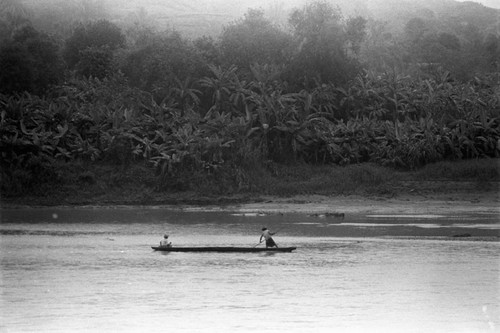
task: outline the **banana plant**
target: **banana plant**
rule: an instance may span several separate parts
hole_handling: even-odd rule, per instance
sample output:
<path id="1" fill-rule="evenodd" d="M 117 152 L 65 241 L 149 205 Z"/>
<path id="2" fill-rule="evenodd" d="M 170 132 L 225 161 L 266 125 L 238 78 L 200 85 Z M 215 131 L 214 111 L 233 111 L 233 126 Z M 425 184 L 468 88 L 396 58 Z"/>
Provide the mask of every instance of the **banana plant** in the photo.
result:
<path id="1" fill-rule="evenodd" d="M 201 95 L 201 91 L 192 87 L 195 82 L 189 77 L 186 77 L 182 82 L 179 78 L 175 77 L 175 82 L 177 86 L 172 87 L 169 92 L 168 96 L 173 99 L 181 106 L 181 110 L 197 107 L 199 105 L 200 101 L 199 95 Z"/>
<path id="2" fill-rule="evenodd" d="M 212 93 L 212 106 L 209 108 L 208 113 L 214 110 L 216 111 L 233 113 L 235 111 L 234 104 L 240 100 L 239 95 L 237 99 L 234 95 L 239 93 L 239 88 L 244 85 L 240 81 L 237 75 L 237 67 L 233 65 L 225 69 L 224 69 L 219 66 L 210 65 L 209 67 L 213 75 L 212 77 L 203 77 L 199 82 L 202 87 Z"/>

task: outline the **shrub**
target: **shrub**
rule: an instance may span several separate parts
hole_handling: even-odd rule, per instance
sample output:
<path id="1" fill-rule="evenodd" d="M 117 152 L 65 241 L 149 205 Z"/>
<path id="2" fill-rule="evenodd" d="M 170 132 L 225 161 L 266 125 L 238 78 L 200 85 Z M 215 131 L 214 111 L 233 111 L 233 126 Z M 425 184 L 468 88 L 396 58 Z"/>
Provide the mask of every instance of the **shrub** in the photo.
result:
<path id="1" fill-rule="evenodd" d="M 178 85 L 176 80 L 183 81 L 190 77 L 199 77 L 206 73 L 206 68 L 198 51 L 187 40 L 183 39 L 179 33 L 172 32 L 162 36 L 158 35 L 151 39 L 148 43 L 130 51 L 126 56 L 120 67 L 133 86 L 149 92 L 155 92 L 158 96 L 160 101 L 169 94 L 169 87 Z"/>
<path id="2" fill-rule="evenodd" d="M 45 94 L 50 86 L 56 84 L 62 79 L 63 67 L 60 59 L 58 46 L 46 35 L 37 31 L 32 27 L 28 25 L 21 28 L 14 33 L 12 40 L 4 44 L 0 49 L 0 93 L 10 94 L 24 92 L 24 91 L 37 94 Z"/>
<path id="3" fill-rule="evenodd" d="M 287 54 L 291 44 L 291 36 L 282 31 L 278 28 L 273 26 L 271 22 L 265 19 L 263 11 L 257 10 L 249 10 L 243 19 L 227 26 L 222 33 L 221 37 L 220 46 L 222 53 L 222 58 L 226 65 L 236 65 L 239 69 L 244 69 L 247 74 L 250 72 L 250 66 L 255 63 L 262 64 L 271 64 L 278 65 L 286 63 L 288 59 Z"/>
<path id="4" fill-rule="evenodd" d="M 116 71 L 113 65 L 113 54 L 111 50 L 108 46 L 102 46 L 100 47 L 89 47 L 85 49 L 80 52 L 80 59 L 76 66 L 76 71 L 78 75 L 85 77 L 94 77 L 100 79 L 110 76 Z"/>
<path id="5" fill-rule="evenodd" d="M 363 18 L 353 19 L 343 22 L 341 12 L 325 1 L 315 1 L 308 4 L 301 9 L 297 9 L 290 15 L 289 22 L 292 27 L 294 36 L 298 42 L 286 77 L 296 85 L 309 88 L 321 83 L 327 83 L 344 84 L 354 77 L 360 69 L 360 65 L 355 55 L 359 50 L 359 45 L 364 37 L 364 31 L 366 22 Z"/>
<path id="6" fill-rule="evenodd" d="M 105 48 L 112 52 L 125 45 L 125 37 L 118 26 L 106 20 L 100 20 L 98 21 L 80 25 L 73 30 L 73 34 L 66 40 L 64 53 L 64 57 L 69 67 L 73 69 L 83 60 L 89 56 L 87 49 L 93 50 L 94 54 L 98 50 L 102 50 Z"/>

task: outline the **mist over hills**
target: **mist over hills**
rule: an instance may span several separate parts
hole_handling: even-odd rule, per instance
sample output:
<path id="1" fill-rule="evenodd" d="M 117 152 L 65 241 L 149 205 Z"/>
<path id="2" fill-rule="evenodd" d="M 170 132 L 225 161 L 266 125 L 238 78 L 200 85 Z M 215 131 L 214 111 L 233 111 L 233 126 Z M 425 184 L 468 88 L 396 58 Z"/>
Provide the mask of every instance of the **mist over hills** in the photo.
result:
<path id="1" fill-rule="evenodd" d="M 189 1 L 171 0 L 143 0 L 139 1 L 129 0 L 47 0 L 43 1 L 35 0 L 21 0 L 22 4 L 36 12 L 60 10 L 70 14 L 74 10 L 78 12 L 85 11 L 85 7 L 100 8 L 100 14 L 106 18 L 118 24 L 139 24 L 152 26 L 159 30 L 174 29 L 180 32 L 187 37 L 198 37 L 204 35 L 217 36 L 225 26 L 244 17 L 248 9 L 262 9 L 269 20 L 284 29 L 288 28 L 287 22 L 290 14 L 294 9 L 302 7 L 311 0 L 232 0 L 193 0 Z M 389 29 L 396 33 L 400 32 L 409 20 L 416 17 L 426 19 L 439 19 L 445 23 L 451 20 L 463 24 L 473 24 L 482 29 L 489 28 L 495 33 L 500 34 L 500 1 L 494 0 L 483 0 L 484 5 L 476 2 L 468 1 L 461 2 L 453 0 L 329 0 L 328 2 L 340 9 L 344 17 L 361 16 L 369 19 L 387 22 Z"/>
<path id="2" fill-rule="evenodd" d="M 310 1 L 306 0 L 289 0 L 285 1 L 277 0 L 270 1 L 260 0 L 239 0 L 235 1 L 219 0 L 205 0 L 187 1 L 170 0 L 166 1 L 144 0 L 142 2 L 130 1 L 107 0 L 107 5 L 112 15 L 121 19 L 130 18 L 131 13 L 141 11 L 160 26 L 173 28 L 190 35 L 196 36 L 206 34 L 217 35 L 226 24 L 242 18 L 249 9 L 262 9 L 270 21 L 286 29 L 289 15 L 295 9 L 303 6 Z M 500 9 L 490 8 L 475 2 L 460 2 L 453 0 L 329 0 L 328 2 L 339 8 L 345 17 L 358 16 L 387 22 L 394 32 L 399 32 L 410 19 L 415 17 L 428 18 L 453 18 L 477 25 L 482 28 L 496 24 L 500 34 Z M 500 1 L 497 1 L 497 8 L 500 8 Z M 494 5 L 493 1 L 489 1 Z"/>

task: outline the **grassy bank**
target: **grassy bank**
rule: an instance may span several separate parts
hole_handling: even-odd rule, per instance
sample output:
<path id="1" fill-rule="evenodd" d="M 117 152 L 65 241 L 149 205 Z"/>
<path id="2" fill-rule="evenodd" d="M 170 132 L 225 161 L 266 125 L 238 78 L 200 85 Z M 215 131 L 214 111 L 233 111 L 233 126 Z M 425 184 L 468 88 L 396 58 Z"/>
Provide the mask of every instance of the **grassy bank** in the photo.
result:
<path id="1" fill-rule="evenodd" d="M 216 177 L 193 176 L 190 182 L 185 182 L 175 190 L 161 190 L 155 170 L 144 164 L 132 164 L 125 168 L 106 164 L 65 163 L 59 162 L 44 174 L 40 169 L 35 183 L 26 173 L 26 184 L 37 184 L 30 187 L 23 187 L 23 182 L 2 185 L 2 205 L 98 205 L 127 204 L 150 205 L 173 204 L 228 204 L 260 201 L 264 197 L 289 197 L 301 195 L 350 196 L 393 198 L 420 195 L 433 195 L 448 194 L 458 196 L 473 193 L 489 193 L 498 198 L 498 185 L 500 181 L 500 159 L 482 159 L 431 164 L 415 171 L 401 171 L 372 164 L 363 164 L 344 166 L 313 166 L 304 164 L 291 166 L 272 164 L 262 167 L 251 166 L 240 176 L 245 178 L 245 187 L 240 187 L 224 178 L 223 174 Z"/>

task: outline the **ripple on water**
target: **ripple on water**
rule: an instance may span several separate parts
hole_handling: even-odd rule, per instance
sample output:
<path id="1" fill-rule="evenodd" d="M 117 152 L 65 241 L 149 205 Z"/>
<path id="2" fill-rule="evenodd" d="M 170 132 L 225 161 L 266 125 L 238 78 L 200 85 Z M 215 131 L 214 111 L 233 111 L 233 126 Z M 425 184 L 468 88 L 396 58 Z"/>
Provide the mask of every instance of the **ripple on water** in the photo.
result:
<path id="1" fill-rule="evenodd" d="M 40 223 L 10 222 L 1 226 L 2 301 L 0 305 L 3 329 L 14 332 L 25 331 L 56 332 L 149 331 L 164 327 L 177 332 L 212 331 L 294 332 L 331 331 L 332 327 L 340 331 L 372 331 L 374 327 L 384 331 L 419 332 L 482 332 L 499 326 L 498 278 L 500 271 L 498 257 L 500 242 L 475 241 L 477 238 L 458 239 L 435 234 L 434 226 L 454 228 L 470 227 L 466 232 L 473 233 L 489 223 L 478 220 L 470 224 L 444 219 L 408 220 L 410 226 L 394 236 L 386 233 L 407 224 L 392 220 L 386 224 L 377 219 L 347 217 L 338 221 L 323 219 L 318 224 L 315 217 L 291 216 L 253 217 L 247 218 L 218 213 L 214 215 L 170 213 L 158 209 L 141 211 L 143 222 L 137 222 L 137 215 L 130 208 L 125 213 L 108 209 L 101 219 L 98 210 L 93 210 L 92 222 L 85 222 L 78 210 L 59 213 L 59 220 L 73 217 L 77 222 L 70 225 L 65 222 L 51 224 L 49 228 Z M 263 223 L 274 230 L 287 226 L 275 236 L 279 244 L 292 244 L 298 248 L 294 253 L 221 253 L 160 253 L 150 250 L 165 230 L 169 231 L 175 244 L 187 245 L 221 244 L 256 245 Z M 366 238 L 351 235 L 360 225 L 368 229 Z M 413 228 L 429 228 L 429 236 L 414 236 Z M 335 236 L 341 229 L 346 231 L 346 237 Z M 383 232 L 374 236 L 372 228 Z"/>

